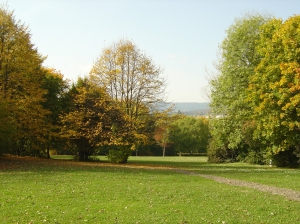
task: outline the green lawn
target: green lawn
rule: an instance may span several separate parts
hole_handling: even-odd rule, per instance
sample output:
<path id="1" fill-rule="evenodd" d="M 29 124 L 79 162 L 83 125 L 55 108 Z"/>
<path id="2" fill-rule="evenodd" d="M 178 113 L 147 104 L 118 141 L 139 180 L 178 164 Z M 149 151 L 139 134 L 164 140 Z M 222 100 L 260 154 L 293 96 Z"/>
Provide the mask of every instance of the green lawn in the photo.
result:
<path id="1" fill-rule="evenodd" d="M 245 163 L 212 164 L 207 163 L 207 157 L 151 157 L 130 157 L 129 163 L 133 163 L 164 165 L 185 169 L 194 172 L 205 174 L 209 174 L 216 175 L 228 178 L 250 181 L 273 186 L 278 187 L 287 188 L 295 190 L 300 191 L 300 169 L 287 169 L 272 167 L 265 165 L 252 165 Z M 101 157 L 101 160 L 105 160 L 105 157 Z"/>
<path id="2" fill-rule="evenodd" d="M 195 176 L 177 173 L 163 167 L 175 167 L 201 173 L 209 173 L 231 178 L 261 181 L 265 178 L 270 180 L 263 181 L 273 186 L 287 185 L 281 179 L 287 180 L 291 178 L 295 183 L 291 188 L 299 189 L 296 184 L 300 182 L 300 170 L 278 169 L 261 166 L 252 166 L 245 164 L 238 164 L 214 165 L 206 163 L 206 158 L 200 157 L 130 157 L 128 165 L 117 165 L 113 166 L 104 162 L 81 163 L 72 161 L 31 159 L 25 162 L 18 160 L 3 165 L 0 174 L 1 191 L 0 196 L 0 217 L 1 223 L 299 223 L 300 202 L 288 200 L 283 197 L 260 192 L 254 189 L 231 186 Z M 100 161 L 106 161 L 106 157 L 100 157 Z M 145 168 L 141 166 L 150 166 L 156 169 Z M 11 164 L 16 162 L 16 166 Z"/>

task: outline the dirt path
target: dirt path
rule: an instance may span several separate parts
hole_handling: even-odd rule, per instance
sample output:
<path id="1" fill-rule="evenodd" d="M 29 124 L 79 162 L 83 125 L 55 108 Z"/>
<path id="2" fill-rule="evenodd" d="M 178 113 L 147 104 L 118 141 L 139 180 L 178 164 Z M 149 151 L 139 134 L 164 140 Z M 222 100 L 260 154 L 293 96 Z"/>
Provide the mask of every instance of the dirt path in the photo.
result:
<path id="1" fill-rule="evenodd" d="M 279 195 L 284 196 L 289 199 L 292 200 L 300 201 L 300 192 L 289 189 L 283 188 L 279 188 L 262 184 L 233 179 L 226 178 L 213 175 L 201 174 L 196 173 L 183 170 L 177 170 L 177 172 L 190 175 L 198 176 L 204 178 L 211 179 L 217 182 L 236 186 L 252 188 L 263 192 L 267 192 L 275 195 Z"/>

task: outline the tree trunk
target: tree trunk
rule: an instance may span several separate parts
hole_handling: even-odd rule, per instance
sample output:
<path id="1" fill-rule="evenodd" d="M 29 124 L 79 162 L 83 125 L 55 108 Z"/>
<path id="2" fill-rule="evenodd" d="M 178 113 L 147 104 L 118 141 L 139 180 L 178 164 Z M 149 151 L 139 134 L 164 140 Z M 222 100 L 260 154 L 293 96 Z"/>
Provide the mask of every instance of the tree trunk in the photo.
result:
<path id="1" fill-rule="evenodd" d="M 47 143 L 46 154 L 47 159 L 50 159 L 50 148 L 49 143 Z"/>

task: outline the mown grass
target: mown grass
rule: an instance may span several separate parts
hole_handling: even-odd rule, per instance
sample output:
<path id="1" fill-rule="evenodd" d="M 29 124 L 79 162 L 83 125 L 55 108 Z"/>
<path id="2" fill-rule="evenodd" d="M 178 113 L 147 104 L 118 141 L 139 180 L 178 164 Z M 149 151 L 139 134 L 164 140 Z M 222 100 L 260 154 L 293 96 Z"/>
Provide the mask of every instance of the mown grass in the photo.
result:
<path id="1" fill-rule="evenodd" d="M 2 166 L 0 173 L 1 192 L 0 197 L 0 217 L 1 223 L 223 223 L 300 223 L 299 215 L 300 203 L 296 201 L 290 201 L 283 197 L 257 191 L 257 190 L 218 183 L 204 178 L 177 173 L 169 169 L 162 169 L 162 167 L 171 167 L 184 168 L 194 172 L 209 173 L 210 168 L 212 174 L 229 175 L 234 172 L 231 165 L 213 166 L 206 163 L 205 158 L 195 157 L 168 157 L 164 158 L 158 157 L 130 157 L 128 165 L 121 165 L 112 166 L 106 163 L 83 163 L 60 160 L 51 160 L 29 159 L 25 161 L 19 160 L 12 160 Z M 250 169 L 257 169 L 250 166 L 240 167 L 233 168 L 237 170 Z M 154 169 L 143 168 L 142 164 L 156 168 Z M 250 171 L 256 175 L 260 172 Z M 99 160 L 107 160 L 102 156 Z M 11 163 L 17 163 L 16 167 Z"/>
<path id="2" fill-rule="evenodd" d="M 271 167 L 267 165 L 252 165 L 245 163 L 238 163 L 216 164 L 207 163 L 207 157 L 164 157 L 166 158 L 158 157 L 130 157 L 129 163 L 151 164 L 162 165 L 180 168 L 188 170 L 192 172 L 200 173 L 205 174 L 210 174 L 224 177 L 229 178 L 255 182 L 259 183 L 283 188 L 287 188 L 295 190 L 300 191 L 300 169 L 295 169 L 281 168 Z M 100 159 L 105 160 L 105 158 L 103 157 Z"/>

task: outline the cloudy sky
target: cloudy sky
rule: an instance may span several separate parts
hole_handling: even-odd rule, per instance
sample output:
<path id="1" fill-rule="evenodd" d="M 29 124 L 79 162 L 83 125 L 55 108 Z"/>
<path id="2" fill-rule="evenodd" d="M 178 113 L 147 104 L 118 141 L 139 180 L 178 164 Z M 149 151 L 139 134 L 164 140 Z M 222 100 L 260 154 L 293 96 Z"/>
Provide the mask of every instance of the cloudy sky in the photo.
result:
<path id="1" fill-rule="evenodd" d="M 162 76 L 166 77 L 168 85 L 166 91 L 169 102 L 208 102 L 205 91 L 208 84 L 206 71 L 212 72 L 214 63 L 217 59 L 218 46 L 224 38 L 228 27 L 233 23 L 235 18 L 241 17 L 247 13 L 257 12 L 264 14 L 270 14 L 278 18 L 285 20 L 291 16 L 300 14 L 300 0 L 294 0 L 14 0 L 4 1 L 0 0 L 2 4 L 7 4 L 10 10 L 14 10 L 15 17 L 30 27 L 33 41 L 40 53 L 48 57 L 44 66 L 53 67 L 61 71 L 65 78 L 76 81 L 77 77 L 87 75 L 92 65 L 99 56 L 103 48 L 123 38 L 131 40 L 159 66 L 164 69 Z"/>

